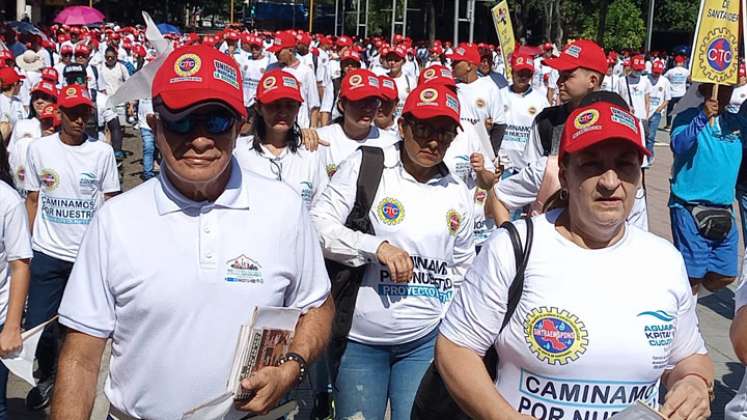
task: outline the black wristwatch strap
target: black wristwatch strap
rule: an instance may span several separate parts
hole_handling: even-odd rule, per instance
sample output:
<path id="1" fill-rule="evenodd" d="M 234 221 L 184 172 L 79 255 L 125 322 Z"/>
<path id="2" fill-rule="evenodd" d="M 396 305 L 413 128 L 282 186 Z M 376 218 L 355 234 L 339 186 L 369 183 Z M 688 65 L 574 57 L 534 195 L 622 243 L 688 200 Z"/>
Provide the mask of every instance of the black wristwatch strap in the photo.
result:
<path id="1" fill-rule="evenodd" d="M 281 366 L 289 361 L 293 361 L 299 364 L 299 371 L 298 383 L 302 382 L 305 376 L 307 366 L 306 361 L 302 356 L 293 352 L 289 352 L 282 356 L 278 362 L 278 366 Z"/>

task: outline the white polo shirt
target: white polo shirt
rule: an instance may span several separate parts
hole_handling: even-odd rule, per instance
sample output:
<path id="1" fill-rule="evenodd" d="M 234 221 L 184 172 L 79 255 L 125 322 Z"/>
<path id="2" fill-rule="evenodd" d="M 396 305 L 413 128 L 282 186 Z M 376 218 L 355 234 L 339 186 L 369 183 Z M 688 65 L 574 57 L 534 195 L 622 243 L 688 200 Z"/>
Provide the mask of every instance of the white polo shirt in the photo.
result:
<path id="1" fill-rule="evenodd" d="M 54 258 L 74 262 L 84 234 L 95 212 L 104 203 L 104 194 L 116 192 L 121 189 L 112 146 L 90 137 L 77 147 L 65 144 L 60 140 L 59 133 L 33 141 L 28 149 L 25 172 L 25 190 L 39 192 L 37 212 L 34 222 L 32 248 Z"/>
<path id="2" fill-rule="evenodd" d="M 24 201 L 15 190 L 4 182 L 0 181 L 0 310 L 0 325 L 5 323 L 9 298 L 10 274 L 9 269 L 9 262 L 24 259 L 29 259 L 33 256 L 28 225 L 27 213 Z"/>
<path id="3" fill-rule="evenodd" d="M 400 159 L 399 144 L 384 149 L 385 158 L 383 174 L 369 215 L 376 236 L 347 229 L 344 224 L 354 205 L 356 194 L 356 182 L 360 169 L 362 152 L 358 151 L 342 164 L 326 189 L 315 203 L 310 213 L 320 235 L 326 256 L 342 263 L 357 265 L 369 262 L 358 295 L 349 338 L 357 342 L 373 345 L 393 345 L 411 342 L 428 334 L 437 326 L 475 254 L 472 230 L 472 198 L 465 185 L 445 169 L 440 175 L 424 183 L 416 180 L 404 168 Z M 379 263 L 374 253 L 384 240 L 410 254 L 414 267 L 413 277 L 406 283 L 394 283 L 387 268 Z"/>
<path id="4" fill-rule="evenodd" d="M 500 356 L 496 388 L 510 405 L 522 413 L 539 418 L 563 420 L 608 418 L 640 399 L 657 405 L 660 376 L 666 371 L 693 354 L 706 354 L 706 349 L 698 328 L 696 309 L 682 257 L 670 243 L 652 234 L 627 225 L 623 238 L 613 246 L 595 250 L 583 249 L 559 234 L 554 225 L 561 209 L 534 218 L 534 238 L 521 299 L 505 330 L 498 335 L 506 310 L 508 289 L 515 275 L 514 252 L 508 235 L 504 230 L 492 236 L 476 259 L 441 325 L 440 332 L 448 339 L 481 355 L 493 345 Z M 516 222 L 518 231 L 524 236 L 524 222 Z"/>
<path id="5" fill-rule="evenodd" d="M 491 119 L 493 124 L 505 124 L 504 106 L 500 90 L 491 78 L 481 77 L 471 83 L 457 83 L 457 92 L 460 105 L 460 118 L 464 121 L 468 121 L 474 124 L 478 122 L 484 122 L 488 119 Z"/>
<path id="6" fill-rule="evenodd" d="M 546 96 L 531 88 L 523 93 L 515 93 L 509 88 L 501 90 L 504 96 L 505 116 L 507 125 L 499 153 L 501 161 L 505 168 L 515 170 L 521 169 L 528 163 L 524 153 L 526 149 L 535 118 L 544 108 L 549 106 Z"/>
<path id="7" fill-rule="evenodd" d="M 285 147 L 278 156 L 273 155 L 264 145 L 260 145 L 260 150 L 253 149 L 254 136 L 246 136 L 237 138 L 237 143 L 234 149 L 234 156 L 242 168 L 262 175 L 266 177 L 284 182 L 300 195 L 308 209 L 316 196 L 321 192 L 328 182 L 328 177 L 323 166 L 320 161 L 321 152 L 311 152 L 301 146 L 293 153 L 289 147 Z"/>
<path id="8" fill-rule="evenodd" d="M 241 325 L 249 320 L 255 305 L 299 308 L 304 311 L 321 305 L 328 296 L 330 287 L 317 237 L 299 196 L 285 185 L 241 169 L 234 159 L 231 175 L 225 190 L 215 202 L 195 202 L 187 199 L 162 175 L 108 202 L 96 215 L 82 245 L 59 309 L 60 321 L 63 325 L 96 337 L 112 338 L 112 352 L 105 393 L 114 406 L 132 416 L 147 419 L 180 420 L 184 412 L 226 392 L 228 379 Z M 233 411 L 225 418 L 234 419 L 247 415 Z"/>
<path id="9" fill-rule="evenodd" d="M 329 147 L 321 147 L 319 150 L 321 164 L 325 169 L 329 178 L 333 175 L 341 162 L 347 158 L 361 146 L 386 147 L 397 143 L 399 139 L 387 131 L 381 130 L 374 126 L 372 126 L 367 137 L 361 140 L 355 140 L 348 137 L 343 130 L 342 125 L 336 123 L 317 129 L 318 136 L 329 143 Z"/>

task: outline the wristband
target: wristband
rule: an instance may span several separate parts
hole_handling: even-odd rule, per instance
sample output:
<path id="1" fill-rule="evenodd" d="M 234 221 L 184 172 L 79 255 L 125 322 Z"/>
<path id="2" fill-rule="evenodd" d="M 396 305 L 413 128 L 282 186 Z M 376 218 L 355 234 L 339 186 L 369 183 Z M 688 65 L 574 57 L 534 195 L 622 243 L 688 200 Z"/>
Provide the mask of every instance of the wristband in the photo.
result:
<path id="1" fill-rule="evenodd" d="M 281 366 L 286 363 L 290 361 L 294 361 L 299 364 L 299 369 L 300 373 L 297 379 L 297 383 L 301 383 L 303 381 L 306 371 L 306 362 L 304 358 L 300 355 L 292 352 L 288 352 L 278 360 L 277 366 Z"/>

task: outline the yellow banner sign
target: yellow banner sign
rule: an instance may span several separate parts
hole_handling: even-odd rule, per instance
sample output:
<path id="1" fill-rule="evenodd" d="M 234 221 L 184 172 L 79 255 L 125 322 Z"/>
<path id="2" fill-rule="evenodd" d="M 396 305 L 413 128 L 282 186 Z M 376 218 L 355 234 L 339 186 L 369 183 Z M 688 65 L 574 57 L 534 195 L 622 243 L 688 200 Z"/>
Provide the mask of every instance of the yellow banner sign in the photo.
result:
<path id="1" fill-rule="evenodd" d="M 503 0 L 491 9 L 491 11 L 499 42 L 501 48 L 501 52 L 505 66 L 505 75 L 510 81 L 511 75 L 511 71 L 510 60 L 515 48 L 516 43 L 510 16 L 507 0 Z"/>
<path id="2" fill-rule="evenodd" d="M 737 83 L 738 69 L 739 23 L 740 0 L 701 0 L 698 22 L 692 47 L 690 67 L 692 81 L 697 82 L 732 85 Z"/>

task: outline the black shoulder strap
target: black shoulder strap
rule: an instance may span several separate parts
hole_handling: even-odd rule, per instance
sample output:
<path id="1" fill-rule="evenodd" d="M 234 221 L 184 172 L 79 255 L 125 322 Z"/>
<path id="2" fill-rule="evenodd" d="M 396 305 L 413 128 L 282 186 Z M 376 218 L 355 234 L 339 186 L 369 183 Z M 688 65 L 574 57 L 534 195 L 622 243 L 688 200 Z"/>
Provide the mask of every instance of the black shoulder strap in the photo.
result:
<path id="1" fill-rule="evenodd" d="M 345 225 L 354 230 L 371 234 L 375 233 L 372 228 L 368 214 L 371 208 L 379 186 L 384 166 L 384 151 L 378 147 L 364 146 L 359 147 L 362 153 L 362 159 L 356 185 L 356 197 L 354 205 L 346 221 Z"/>
<path id="2" fill-rule="evenodd" d="M 533 225 L 530 217 L 526 217 L 525 220 L 527 232 L 525 244 L 522 247 L 521 238 L 517 229 L 511 222 L 504 223 L 501 227 L 507 229 L 513 246 L 516 264 L 516 273 L 509 288 L 508 297 L 507 308 L 499 334 L 507 326 L 517 307 L 522 295 L 524 287 L 525 270 L 527 265 L 532 246 L 533 238 Z"/>

